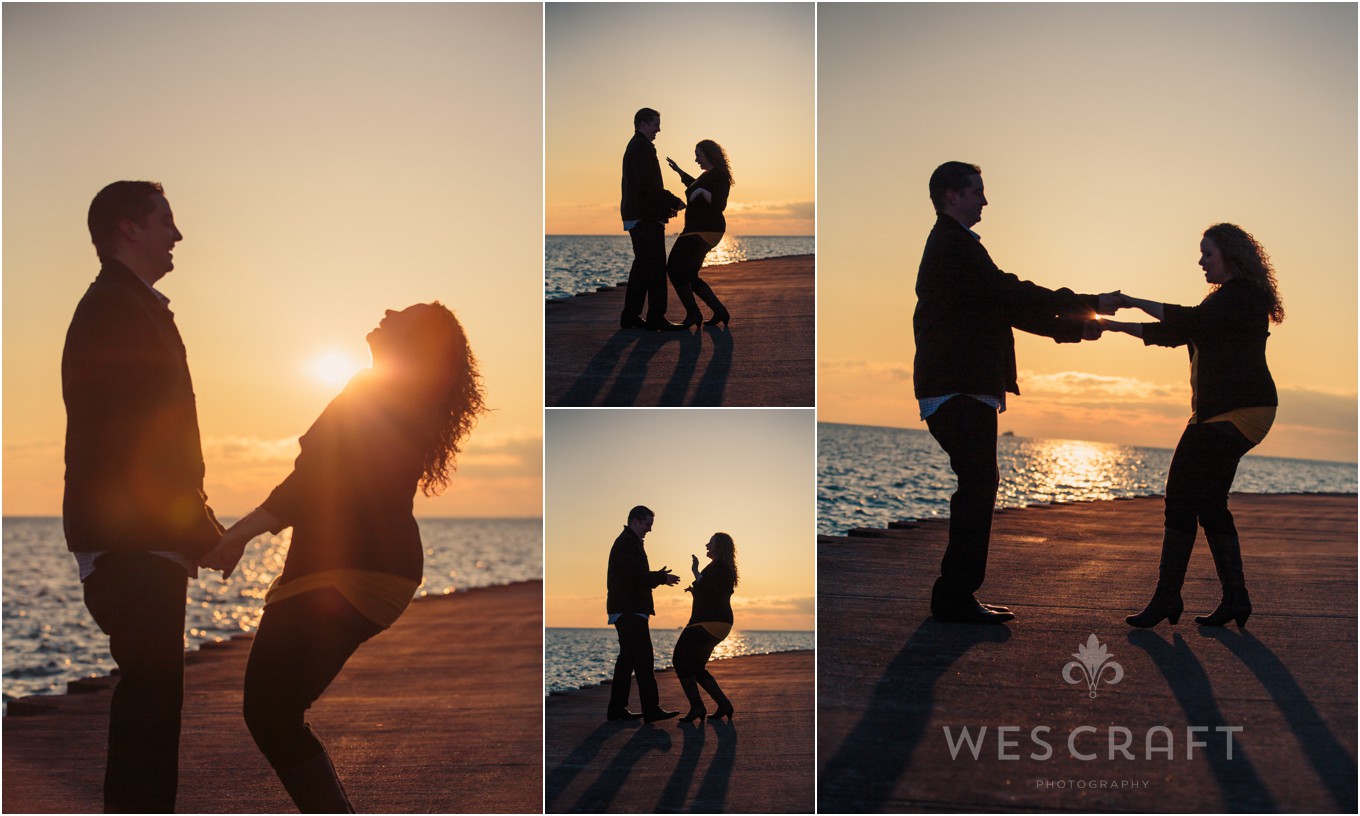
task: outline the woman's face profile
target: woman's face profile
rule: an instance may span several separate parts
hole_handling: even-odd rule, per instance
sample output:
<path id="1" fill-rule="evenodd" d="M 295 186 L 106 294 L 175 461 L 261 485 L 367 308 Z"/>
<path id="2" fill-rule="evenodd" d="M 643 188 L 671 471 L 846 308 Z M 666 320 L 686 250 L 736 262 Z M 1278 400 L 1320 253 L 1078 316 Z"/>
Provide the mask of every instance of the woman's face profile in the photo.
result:
<path id="1" fill-rule="evenodd" d="M 1222 284 L 1232 279 L 1233 273 L 1228 269 L 1217 243 L 1205 236 L 1200 243 L 1201 253 L 1199 264 L 1204 272 L 1206 281 L 1211 284 Z"/>

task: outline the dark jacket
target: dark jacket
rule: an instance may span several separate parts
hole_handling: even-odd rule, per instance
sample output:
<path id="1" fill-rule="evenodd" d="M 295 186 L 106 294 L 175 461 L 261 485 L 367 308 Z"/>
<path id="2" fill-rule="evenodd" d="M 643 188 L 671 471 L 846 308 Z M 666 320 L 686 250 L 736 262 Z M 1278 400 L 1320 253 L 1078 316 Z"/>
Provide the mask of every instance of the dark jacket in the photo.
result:
<path id="1" fill-rule="evenodd" d="M 203 493 L 204 467 L 194 394 L 184 345 L 171 313 L 144 282 L 120 262 L 108 261 L 78 304 L 68 330 L 62 360 L 62 389 L 67 415 L 63 525 L 70 551 L 179 552 L 191 558 L 204 554 L 218 543 L 221 531 Z"/>
<path id="2" fill-rule="evenodd" d="M 1004 391 L 1019 394 L 1013 328 L 1053 338 L 1057 342 L 1080 342 L 1085 318 L 1094 315 L 1097 298 L 1092 295 L 1078 295 L 1067 289 L 1050 290 L 999 270 L 978 238 L 952 217 L 940 213 L 926 243 L 916 285 L 917 304 L 913 318 L 915 341 L 914 382 L 917 399 L 957 393 L 1000 396 Z"/>
<path id="3" fill-rule="evenodd" d="M 700 175 L 697 179 L 681 171 L 679 176 L 686 185 L 686 201 L 698 187 L 708 190 L 712 196 L 712 201 L 708 202 L 701 196 L 687 205 L 685 215 L 683 232 L 726 232 L 726 224 L 723 212 L 727 204 L 731 185 L 726 173 L 720 170 L 711 169 Z"/>
<path id="4" fill-rule="evenodd" d="M 626 148 L 622 164 L 621 204 L 620 208 L 622 220 L 650 220 L 665 223 L 673 214 L 675 197 L 665 190 L 660 167 L 654 144 L 640 132 L 635 132 Z"/>
<path id="5" fill-rule="evenodd" d="M 396 398 L 371 377 L 361 374 L 351 381 L 300 439 L 301 452 L 291 473 L 260 506 L 283 521 L 274 532 L 292 525 L 293 534 L 280 581 L 286 582 L 308 573 L 344 568 L 385 572 L 419 581 L 423 573 L 423 551 L 418 527 L 413 515 L 413 498 L 423 471 L 423 449 L 412 420 Z"/>
<path id="6" fill-rule="evenodd" d="M 648 559 L 641 539 L 630 528 L 625 527 L 613 544 L 609 556 L 607 578 L 607 614 L 644 613 L 648 615 L 656 615 L 651 590 L 663 582 L 656 572 L 650 571 Z"/>
<path id="7" fill-rule="evenodd" d="M 1271 300 L 1267 293 L 1244 279 L 1234 278 L 1221 286 L 1198 305 L 1192 307 L 1164 304 L 1162 322 L 1141 324 L 1144 344 L 1172 347 L 1186 345 L 1192 360 L 1198 349 L 1194 389 L 1194 408 L 1196 421 L 1201 422 L 1236 408 L 1278 406 L 1278 395 L 1265 356 Z"/>
<path id="8" fill-rule="evenodd" d="M 691 589 L 693 597 L 692 613 L 688 624 L 719 621 L 733 623 L 734 619 L 730 600 L 735 588 L 735 576 L 726 564 L 713 560 L 705 567 Z"/>

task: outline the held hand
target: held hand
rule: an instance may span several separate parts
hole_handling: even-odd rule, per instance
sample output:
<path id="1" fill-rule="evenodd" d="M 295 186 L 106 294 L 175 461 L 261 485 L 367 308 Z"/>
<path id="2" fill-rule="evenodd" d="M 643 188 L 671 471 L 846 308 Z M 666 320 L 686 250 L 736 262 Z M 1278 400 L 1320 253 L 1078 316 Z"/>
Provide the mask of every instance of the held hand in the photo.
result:
<path id="1" fill-rule="evenodd" d="M 1084 322 L 1082 339 L 1088 341 L 1099 340 L 1105 327 L 1102 321 L 1092 319 Z"/>
<path id="2" fill-rule="evenodd" d="M 1114 315 L 1119 309 L 1128 306 L 1125 298 L 1119 289 L 1109 293 L 1103 293 L 1098 296 L 1098 301 L 1097 312 L 1102 315 Z"/>
<path id="3" fill-rule="evenodd" d="M 200 566 L 210 569 L 222 570 L 224 582 L 230 576 L 239 562 L 250 539 L 229 529 L 222 537 L 217 546 L 202 557 L 199 562 Z"/>

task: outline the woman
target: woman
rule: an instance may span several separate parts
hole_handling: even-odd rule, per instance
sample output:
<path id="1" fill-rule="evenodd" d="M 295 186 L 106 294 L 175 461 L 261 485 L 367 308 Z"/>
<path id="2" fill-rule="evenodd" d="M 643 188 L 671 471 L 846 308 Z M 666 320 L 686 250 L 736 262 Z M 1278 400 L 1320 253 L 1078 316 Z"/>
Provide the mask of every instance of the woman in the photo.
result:
<path id="1" fill-rule="evenodd" d="M 479 374 L 462 329 L 454 314 L 437 302 L 390 312 L 368 336 L 373 368 L 353 378 L 302 438 L 294 470 L 258 508 L 232 526 L 201 564 L 231 574 L 249 541 L 259 534 L 295 528 L 283 570 L 267 593 L 263 615 L 252 645 L 245 676 L 244 714 L 249 730 L 301 812 L 353 812 L 324 747 L 304 720 L 305 711 L 325 690 L 361 643 L 391 625 L 402 614 L 422 581 L 423 550 L 412 508 L 416 488 L 431 496 L 447 486 L 462 444 L 484 406 Z"/>
<path id="2" fill-rule="evenodd" d="M 721 241 L 726 229 L 724 214 L 730 189 L 734 183 L 728 158 L 722 147 L 712 140 L 702 140 L 695 147 L 695 161 L 703 171 L 697 179 L 687 175 L 671 158 L 667 158 L 668 165 L 678 173 L 686 187 L 687 204 L 683 231 L 673 246 L 667 264 L 667 274 L 687 313 L 682 325 L 686 327 L 704 322 L 695 300 L 696 293 L 712 310 L 713 315 L 706 325 L 728 324 L 730 316 L 709 285 L 698 276 L 707 252 Z"/>
<path id="3" fill-rule="evenodd" d="M 729 634 L 734 620 L 730 600 L 739 579 L 735 558 L 735 544 L 730 535 L 719 531 L 712 536 L 705 547 L 710 562 L 700 573 L 698 557 L 692 555 L 692 570 L 695 576 L 694 583 L 685 590 L 693 594 L 692 617 L 676 643 L 672 660 L 677 677 L 690 704 L 690 710 L 679 722 L 703 721 L 708 715 L 698 691 L 700 685 L 719 706 L 713 713 L 714 718 L 732 717 L 733 707 L 714 678 L 705 668 L 714 648 Z"/>
<path id="4" fill-rule="evenodd" d="M 1140 324 L 1104 321 L 1107 328 L 1141 337 L 1146 345 L 1187 346 L 1191 363 L 1192 415 L 1172 458 L 1165 493 L 1165 530 L 1157 584 L 1153 598 L 1141 613 L 1125 618 L 1132 627 L 1152 627 L 1165 618 L 1176 625 L 1184 608 L 1180 593 L 1199 523 L 1204 529 L 1222 588 L 1222 599 L 1213 614 L 1194 618 L 1201 625 L 1222 626 L 1232 619 L 1241 628 L 1253 610 L 1244 580 L 1239 538 L 1227 500 L 1240 458 L 1265 438 L 1274 418 L 1279 399 L 1264 355 L 1269 324 L 1283 321 L 1284 311 L 1270 259 L 1263 247 L 1240 227 L 1226 223 L 1212 226 L 1203 234 L 1200 265 L 1213 289 L 1198 306 L 1186 307 L 1123 296 L 1123 306 L 1140 309 L 1161 322 Z"/>

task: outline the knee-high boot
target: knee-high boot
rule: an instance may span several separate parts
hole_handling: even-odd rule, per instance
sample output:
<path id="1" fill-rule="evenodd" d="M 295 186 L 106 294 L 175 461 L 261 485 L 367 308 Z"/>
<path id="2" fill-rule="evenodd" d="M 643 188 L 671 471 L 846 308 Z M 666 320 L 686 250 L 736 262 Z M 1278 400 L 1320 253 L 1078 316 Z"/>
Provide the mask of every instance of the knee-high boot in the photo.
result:
<path id="1" fill-rule="evenodd" d="M 702 325 L 704 319 L 696 303 L 694 290 L 690 284 L 682 283 L 675 283 L 674 287 L 677 297 L 685 309 L 685 315 L 682 325 L 685 327 Z"/>
<path id="2" fill-rule="evenodd" d="M 297 765 L 276 769 L 276 773 L 301 813 L 351 813 L 355 812 L 328 756 L 324 752 Z"/>
<path id="3" fill-rule="evenodd" d="M 1239 628 L 1245 624 L 1252 611 L 1251 603 L 1245 584 L 1239 537 L 1235 533 L 1206 535 L 1222 589 L 1221 602 L 1212 614 L 1205 616 L 1196 616 L 1195 621 L 1200 624 L 1211 626 L 1223 626 L 1230 620 L 1235 620 Z"/>
<path id="4" fill-rule="evenodd" d="M 716 719 L 726 716 L 730 720 L 733 714 L 733 706 L 711 674 L 704 670 L 697 675 L 697 681 L 719 706 L 711 715 Z"/>
<path id="5" fill-rule="evenodd" d="M 700 278 L 696 278 L 692 286 L 694 293 L 712 309 L 714 315 L 707 321 L 707 325 L 728 324 L 730 317 L 728 311 L 714 293 L 710 286 Z"/>
<path id="6" fill-rule="evenodd" d="M 689 710 L 686 715 L 680 718 L 679 722 L 691 722 L 695 720 L 704 721 L 707 716 L 707 712 L 700 695 L 696 679 L 692 677 L 678 677 L 680 684 L 690 705 Z"/>
<path id="7" fill-rule="evenodd" d="M 1126 617 L 1126 622 L 1133 627 L 1149 628 L 1166 619 L 1173 625 L 1177 624 L 1184 608 L 1181 592 L 1196 534 L 1166 528 L 1160 558 L 1158 582 L 1152 599 L 1141 613 Z"/>

